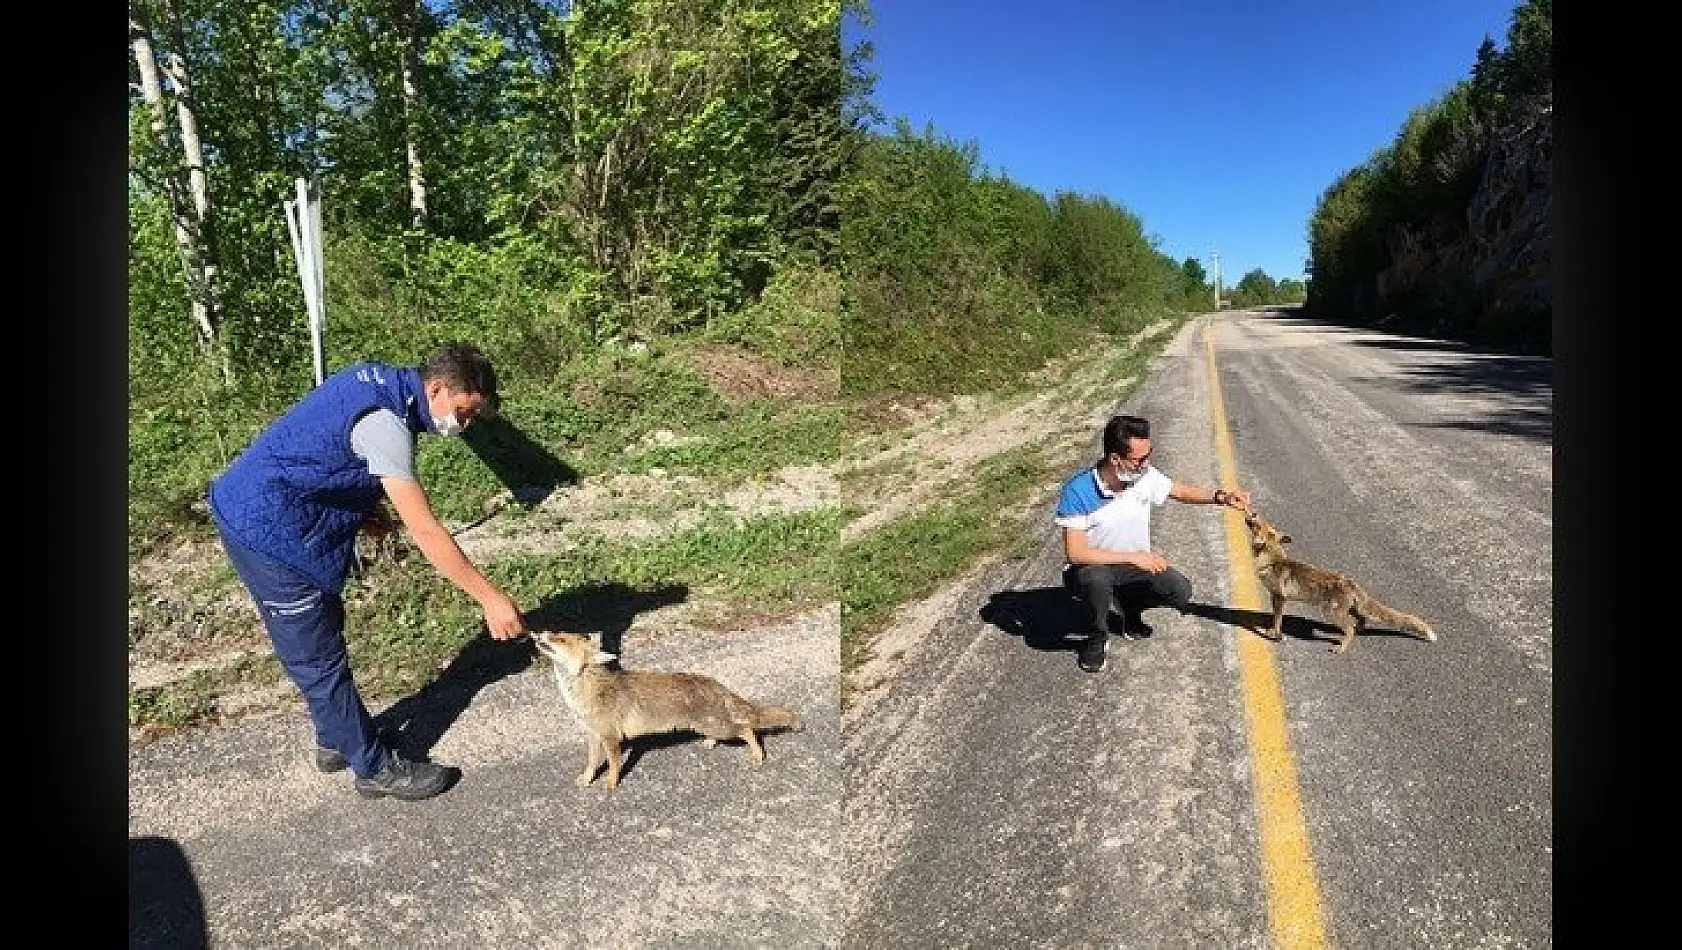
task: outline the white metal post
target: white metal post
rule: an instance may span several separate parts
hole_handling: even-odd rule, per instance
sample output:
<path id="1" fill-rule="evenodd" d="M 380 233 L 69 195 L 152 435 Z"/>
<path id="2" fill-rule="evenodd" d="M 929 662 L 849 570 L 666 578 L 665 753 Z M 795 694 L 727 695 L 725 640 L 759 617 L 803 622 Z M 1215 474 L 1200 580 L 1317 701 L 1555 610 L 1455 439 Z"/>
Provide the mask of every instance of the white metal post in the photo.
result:
<path id="1" fill-rule="evenodd" d="M 286 217 L 306 306 L 307 320 L 312 342 L 315 381 L 318 386 L 324 380 L 324 331 L 325 327 L 324 276 L 319 199 L 319 191 L 314 182 L 300 178 L 295 180 L 297 198 L 285 203 Z"/>

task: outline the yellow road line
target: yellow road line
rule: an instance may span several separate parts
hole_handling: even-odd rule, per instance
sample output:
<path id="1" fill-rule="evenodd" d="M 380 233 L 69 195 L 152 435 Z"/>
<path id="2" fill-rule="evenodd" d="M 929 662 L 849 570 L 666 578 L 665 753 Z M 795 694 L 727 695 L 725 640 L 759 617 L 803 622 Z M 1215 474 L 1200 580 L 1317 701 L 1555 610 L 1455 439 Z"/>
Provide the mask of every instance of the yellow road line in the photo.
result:
<path id="1" fill-rule="evenodd" d="M 1266 885 L 1272 946 L 1278 950 L 1329 947 L 1313 859 L 1299 796 L 1296 770 L 1286 731 L 1281 690 L 1269 642 L 1242 627 L 1235 627 L 1242 688 L 1256 792 L 1261 855 Z M 1259 588 L 1241 512 L 1229 508 L 1225 513 L 1225 527 L 1235 607 L 1271 615 L 1271 605 Z M 1238 488 L 1234 455 L 1226 420 L 1210 323 L 1204 330 L 1215 440 L 1222 486 L 1229 490 Z"/>

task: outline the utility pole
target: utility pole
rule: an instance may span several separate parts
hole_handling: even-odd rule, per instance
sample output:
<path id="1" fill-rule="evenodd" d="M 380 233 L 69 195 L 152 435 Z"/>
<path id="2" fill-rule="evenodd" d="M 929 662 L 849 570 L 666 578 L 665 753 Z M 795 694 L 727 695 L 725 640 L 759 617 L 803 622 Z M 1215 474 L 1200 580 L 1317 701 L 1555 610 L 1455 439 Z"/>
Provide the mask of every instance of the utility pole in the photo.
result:
<path id="1" fill-rule="evenodd" d="M 1214 307 L 1217 312 L 1221 306 L 1221 289 L 1218 251 L 1212 251 L 1214 282 Z"/>

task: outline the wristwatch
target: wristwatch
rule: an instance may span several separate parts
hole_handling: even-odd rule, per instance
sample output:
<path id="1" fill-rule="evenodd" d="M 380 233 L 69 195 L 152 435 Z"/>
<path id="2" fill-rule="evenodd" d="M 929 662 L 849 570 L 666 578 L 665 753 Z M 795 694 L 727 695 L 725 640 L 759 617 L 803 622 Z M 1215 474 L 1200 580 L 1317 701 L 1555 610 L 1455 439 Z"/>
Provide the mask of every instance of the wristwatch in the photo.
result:
<path id="1" fill-rule="evenodd" d="M 1224 506 L 1228 504 L 1230 500 L 1230 496 L 1225 490 L 1217 488 L 1213 493 L 1213 499 L 1215 503 Z"/>

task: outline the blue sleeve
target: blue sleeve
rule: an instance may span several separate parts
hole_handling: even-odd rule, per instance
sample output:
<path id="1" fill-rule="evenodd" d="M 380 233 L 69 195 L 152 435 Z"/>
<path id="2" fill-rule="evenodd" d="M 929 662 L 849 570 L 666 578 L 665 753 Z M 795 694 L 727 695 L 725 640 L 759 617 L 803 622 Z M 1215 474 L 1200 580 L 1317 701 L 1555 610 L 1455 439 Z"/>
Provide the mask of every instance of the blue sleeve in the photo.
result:
<path id="1" fill-rule="evenodd" d="M 1055 513 L 1057 518 L 1083 517 L 1091 514 L 1102 506 L 1089 472 L 1080 472 L 1065 482 L 1061 491 Z"/>

